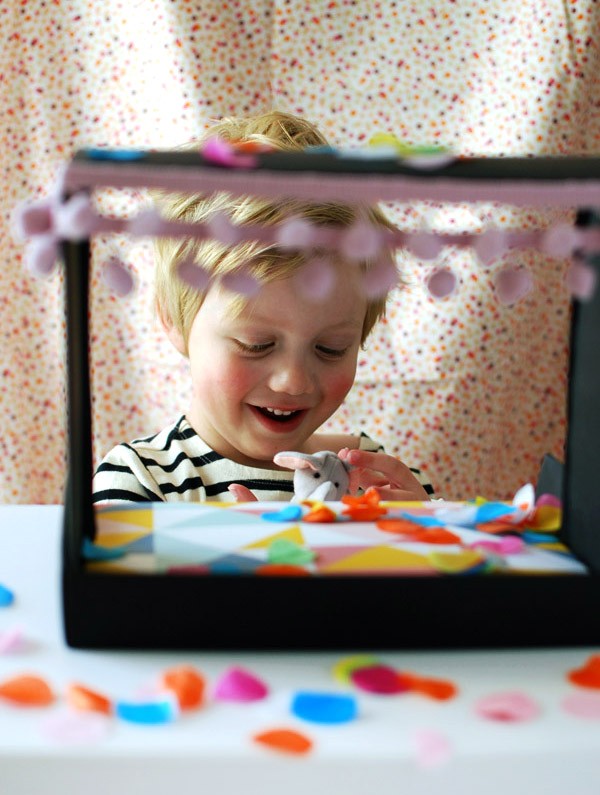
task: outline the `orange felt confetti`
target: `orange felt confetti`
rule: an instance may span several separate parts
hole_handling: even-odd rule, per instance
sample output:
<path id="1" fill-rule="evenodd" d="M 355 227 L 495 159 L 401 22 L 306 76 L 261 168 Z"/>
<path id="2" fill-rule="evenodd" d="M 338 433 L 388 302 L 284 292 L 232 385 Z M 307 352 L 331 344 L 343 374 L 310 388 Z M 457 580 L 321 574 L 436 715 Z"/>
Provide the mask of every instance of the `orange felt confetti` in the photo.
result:
<path id="1" fill-rule="evenodd" d="M 592 655 L 586 662 L 582 668 L 570 671 L 567 676 L 570 681 L 578 686 L 593 689 L 600 689 L 600 655 Z"/>
<path id="2" fill-rule="evenodd" d="M 406 536 L 415 537 L 423 534 L 424 528 L 407 519 L 381 519 L 376 522 L 376 527 L 382 531 Z"/>
<path id="3" fill-rule="evenodd" d="M 300 755 L 308 753 L 313 748 L 313 742 L 305 735 L 294 730 L 286 729 L 272 729 L 253 736 L 253 740 L 275 750 L 289 754 Z"/>
<path id="4" fill-rule="evenodd" d="M 296 566 L 292 564 L 266 564 L 256 567 L 255 574 L 267 576 L 308 576 L 309 572 L 301 566 Z"/>
<path id="5" fill-rule="evenodd" d="M 341 512 L 349 517 L 354 521 L 375 521 L 387 513 L 387 509 L 376 505 L 370 505 L 361 505 L 349 506 Z"/>
<path id="6" fill-rule="evenodd" d="M 20 675 L 0 683 L 0 698 L 3 698 L 15 704 L 23 706 L 44 706 L 48 705 L 54 701 L 55 697 L 50 687 L 45 680 L 40 677 L 32 675 Z"/>
<path id="7" fill-rule="evenodd" d="M 374 487 L 370 487 L 363 494 L 354 496 L 350 495 L 344 495 L 341 499 L 343 504 L 353 507 L 357 507 L 369 505 L 374 506 L 379 505 L 380 501 L 380 494 Z"/>
<path id="8" fill-rule="evenodd" d="M 77 683 L 73 683 L 68 688 L 66 696 L 67 703 L 72 707 L 80 711 L 92 712 L 96 712 L 108 715 L 112 714 L 112 703 L 108 698 L 97 692 Z"/>
<path id="9" fill-rule="evenodd" d="M 161 685 L 166 689 L 173 692 L 176 697 L 181 710 L 190 710 L 198 708 L 202 704 L 205 687 L 205 681 L 201 674 L 191 666 L 184 665 L 169 669 L 162 674 L 161 681 Z"/>
<path id="10" fill-rule="evenodd" d="M 320 505 L 319 507 L 314 508 L 302 517 L 302 521 L 316 523 L 328 523 L 335 522 L 337 518 L 336 513 L 331 509 L 324 505 Z"/>
<path id="11" fill-rule="evenodd" d="M 458 693 L 458 687 L 451 682 L 446 680 L 441 680 L 410 675 L 411 682 L 411 690 L 430 697 L 436 700 L 442 701 L 451 699 Z"/>

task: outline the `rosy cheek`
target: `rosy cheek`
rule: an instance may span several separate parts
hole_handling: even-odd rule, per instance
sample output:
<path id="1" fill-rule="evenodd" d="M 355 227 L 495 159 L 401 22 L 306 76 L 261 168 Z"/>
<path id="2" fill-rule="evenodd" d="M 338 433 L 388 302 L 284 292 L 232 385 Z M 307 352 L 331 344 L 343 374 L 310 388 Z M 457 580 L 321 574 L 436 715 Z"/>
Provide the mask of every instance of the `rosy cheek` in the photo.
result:
<path id="1" fill-rule="evenodd" d="M 327 390 L 331 398 L 342 401 L 354 383 L 354 373 L 345 373 L 332 377 L 328 382 L 328 388 Z"/>

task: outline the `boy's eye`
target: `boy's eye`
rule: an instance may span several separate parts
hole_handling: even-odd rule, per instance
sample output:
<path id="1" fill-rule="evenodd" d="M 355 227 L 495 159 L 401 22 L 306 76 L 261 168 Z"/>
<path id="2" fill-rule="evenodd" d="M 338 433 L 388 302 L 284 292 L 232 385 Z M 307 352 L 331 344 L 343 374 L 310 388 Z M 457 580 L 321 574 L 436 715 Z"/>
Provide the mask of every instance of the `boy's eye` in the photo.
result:
<path id="1" fill-rule="evenodd" d="M 234 342 L 238 349 L 243 352 L 249 354 L 259 354 L 267 352 L 274 344 L 271 342 L 253 344 L 255 343 L 248 343 L 235 339 Z"/>
<path id="2" fill-rule="evenodd" d="M 327 346 L 317 345 L 316 347 L 320 354 L 327 358 L 336 359 L 340 358 L 344 356 L 348 349 L 347 347 L 341 349 L 335 348 L 331 348 Z"/>

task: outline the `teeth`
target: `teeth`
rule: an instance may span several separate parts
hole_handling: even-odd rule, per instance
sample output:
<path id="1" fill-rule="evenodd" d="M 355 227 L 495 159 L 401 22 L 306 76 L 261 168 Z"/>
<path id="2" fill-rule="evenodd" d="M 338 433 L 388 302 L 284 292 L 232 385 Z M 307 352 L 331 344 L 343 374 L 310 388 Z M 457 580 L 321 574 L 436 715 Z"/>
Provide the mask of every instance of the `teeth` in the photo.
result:
<path id="1" fill-rule="evenodd" d="M 278 416 L 289 416 L 294 413 L 296 412 L 292 411 L 284 411 L 282 410 L 265 407 L 266 410 L 270 413 L 272 413 Z"/>

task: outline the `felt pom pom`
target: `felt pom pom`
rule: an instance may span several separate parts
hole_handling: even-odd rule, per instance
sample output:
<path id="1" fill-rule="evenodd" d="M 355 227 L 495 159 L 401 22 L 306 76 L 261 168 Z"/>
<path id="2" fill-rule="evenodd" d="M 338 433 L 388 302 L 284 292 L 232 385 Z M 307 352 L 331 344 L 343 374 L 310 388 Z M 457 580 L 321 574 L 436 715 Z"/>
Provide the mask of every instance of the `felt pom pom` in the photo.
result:
<path id="1" fill-rule="evenodd" d="M 55 231 L 59 238 L 70 240 L 82 240 L 89 236 L 96 228 L 98 221 L 97 216 L 92 206 L 90 196 L 85 193 L 80 193 L 73 196 L 62 204 L 57 204 L 54 209 Z"/>
<path id="2" fill-rule="evenodd" d="M 211 278 L 210 274 L 203 268 L 196 263 L 191 257 L 179 263 L 177 271 L 178 275 L 181 281 L 197 290 L 202 291 L 206 290 L 210 282 Z"/>
<path id="3" fill-rule="evenodd" d="M 46 200 L 34 202 L 29 202 L 19 205 L 15 210 L 12 217 L 12 227 L 15 238 L 20 242 L 22 242 L 30 237 L 38 235 L 43 235 L 50 232 L 53 227 L 52 205 L 50 201 Z"/>
<path id="4" fill-rule="evenodd" d="M 307 220 L 300 218 L 292 218 L 283 222 L 277 227 L 275 236 L 277 245 L 281 248 L 286 249 L 298 249 L 309 248 L 313 241 L 313 229 L 311 224 Z"/>
<path id="5" fill-rule="evenodd" d="M 434 233 L 422 231 L 418 231 L 407 236 L 407 246 L 412 253 L 419 259 L 426 260 L 433 260 L 439 255 L 443 247 L 442 243 L 439 237 Z"/>
<path id="6" fill-rule="evenodd" d="M 376 298 L 384 295 L 398 283 L 398 273 L 394 264 L 390 259 L 385 259 L 380 261 L 371 269 L 364 274 L 363 279 L 363 288 L 365 293 L 368 298 Z"/>
<path id="7" fill-rule="evenodd" d="M 579 231 L 571 225 L 565 224 L 558 224 L 545 231 L 541 236 L 541 248 L 543 252 L 553 257 L 562 258 L 570 257 L 579 245 L 581 240 L 581 235 Z"/>
<path id="8" fill-rule="evenodd" d="M 358 261 L 375 258 L 379 253 L 382 243 L 382 234 L 371 224 L 364 221 L 356 221 L 342 234 L 340 244 L 340 250 L 343 256 L 352 261 Z"/>
<path id="9" fill-rule="evenodd" d="M 324 300 L 330 296 L 335 284 L 335 271 L 326 258 L 317 258 L 310 261 L 304 265 L 295 273 L 293 278 L 295 286 L 300 294 L 309 300 L 320 301 Z"/>
<path id="10" fill-rule="evenodd" d="M 497 297 L 500 303 L 506 305 L 510 305 L 515 303 L 527 295 L 533 289 L 533 280 L 529 271 L 521 268 L 509 267 L 503 269 L 497 273 L 494 279 L 494 285 Z"/>
<path id="11" fill-rule="evenodd" d="M 457 279 L 454 273 L 449 268 L 440 268 L 434 270 L 429 276 L 426 281 L 427 290 L 434 299 L 441 299 L 449 297 L 454 294 L 457 288 Z"/>
<path id="12" fill-rule="evenodd" d="M 123 263 L 116 257 L 111 257 L 105 265 L 102 271 L 102 280 L 110 289 L 120 297 L 124 297 L 134 290 L 134 280 L 132 275 Z"/>
<path id="13" fill-rule="evenodd" d="M 255 296 L 259 293 L 261 285 L 259 281 L 248 272 L 244 270 L 240 270 L 231 273 L 227 273 L 221 276 L 220 281 L 224 287 L 232 292 L 237 293 L 250 298 Z"/>
<path id="14" fill-rule="evenodd" d="M 574 260 L 566 273 L 565 280 L 568 289 L 573 296 L 581 301 L 585 301 L 591 299 L 596 289 L 597 277 L 597 273 L 595 268 L 579 260 Z"/>
<path id="15" fill-rule="evenodd" d="M 166 225 L 158 211 L 153 208 L 149 208 L 142 211 L 135 217 L 130 220 L 127 224 L 127 231 L 134 236 L 139 236 L 160 237 Z"/>
<path id="16" fill-rule="evenodd" d="M 215 212 L 211 217 L 207 225 L 212 236 L 218 241 L 227 246 L 232 246 L 240 242 L 242 235 L 238 227 L 232 224 L 230 220 L 226 214 L 219 212 Z"/>
<path id="17" fill-rule="evenodd" d="M 50 275 L 56 266 L 58 259 L 58 250 L 56 240 L 54 234 L 44 234 L 36 237 L 30 241 L 25 252 L 24 260 L 24 264 L 27 270 L 33 275 L 39 277 L 44 277 Z"/>
<path id="18" fill-rule="evenodd" d="M 474 250 L 480 263 L 485 267 L 489 267 L 493 262 L 499 259 L 505 252 L 508 246 L 508 241 L 506 233 L 502 230 L 498 229 L 491 229 L 478 236 L 474 244 Z"/>

